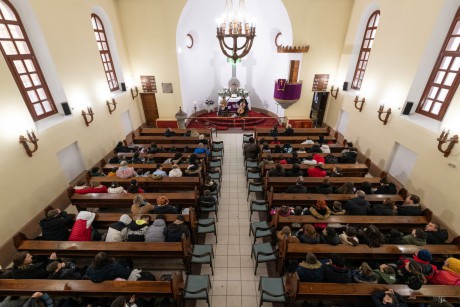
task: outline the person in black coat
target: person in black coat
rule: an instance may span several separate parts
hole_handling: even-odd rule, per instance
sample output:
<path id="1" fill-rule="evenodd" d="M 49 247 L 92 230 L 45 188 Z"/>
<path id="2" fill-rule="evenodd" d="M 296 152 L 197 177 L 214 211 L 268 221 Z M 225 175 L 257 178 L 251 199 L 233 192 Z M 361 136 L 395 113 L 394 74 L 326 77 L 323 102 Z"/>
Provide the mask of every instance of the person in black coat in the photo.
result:
<path id="1" fill-rule="evenodd" d="M 285 172 L 281 165 L 282 164 L 277 163 L 275 166 L 275 168 L 271 169 L 268 173 L 270 177 L 283 177 L 285 176 Z"/>
<path id="2" fill-rule="evenodd" d="M 69 234 L 69 228 L 72 228 L 73 222 L 74 222 L 72 217 L 67 215 L 67 213 L 58 209 L 55 209 L 48 211 L 46 217 L 40 220 L 39 224 L 42 230 L 42 240 L 64 241 L 68 240 Z"/>
<path id="3" fill-rule="evenodd" d="M 375 307 L 385 307 L 387 306 L 390 307 L 406 307 L 408 306 L 403 297 L 399 294 L 393 291 L 393 289 L 390 289 L 386 291 L 379 291 L 372 294 L 372 301 Z"/>
<path id="4" fill-rule="evenodd" d="M 343 256 L 339 254 L 330 254 L 330 259 L 323 263 L 324 273 L 324 282 L 339 283 L 353 283 L 352 276 L 352 271 L 345 267 L 345 260 Z"/>
<path id="5" fill-rule="evenodd" d="M 297 179 L 296 184 L 288 187 L 285 192 L 286 193 L 307 193 L 307 189 L 304 185 L 304 181 L 302 176 L 299 176 Z"/>
<path id="6" fill-rule="evenodd" d="M 393 202 L 390 198 L 386 198 L 382 204 L 374 204 L 371 209 L 371 213 L 372 215 L 385 216 L 391 216 L 396 214 L 396 207 L 394 204 L 394 200 Z"/>
<path id="7" fill-rule="evenodd" d="M 175 136 L 177 134 L 169 128 L 167 128 L 164 133 L 164 136 L 167 137 Z"/>
<path id="8" fill-rule="evenodd" d="M 26 251 L 21 251 L 23 252 L 19 252 L 14 256 L 13 260 L 12 279 L 46 279 L 49 273 L 46 270 L 47 265 L 51 262 L 57 259 L 56 253 L 52 253 L 49 258 L 43 261 L 37 261 L 33 258 L 31 254 Z"/>
<path id="9" fill-rule="evenodd" d="M 333 227 L 327 227 L 322 231 L 321 238 L 321 243 L 333 245 L 337 245 L 341 243 L 338 235 Z"/>
<path id="10" fill-rule="evenodd" d="M 348 213 L 350 215 L 368 215 L 370 211 L 370 206 L 369 202 L 365 199 L 365 194 L 362 190 L 358 190 L 355 195 L 355 198 L 348 200 L 343 207 Z"/>
<path id="11" fill-rule="evenodd" d="M 127 153 L 131 152 L 131 149 L 129 147 L 125 146 L 124 145 L 122 141 L 118 142 L 114 150 L 115 150 L 116 153 Z"/>
<path id="12" fill-rule="evenodd" d="M 317 260 L 316 256 L 312 253 L 307 253 L 306 257 L 306 261 L 301 262 L 297 268 L 296 271 L 298 275 L 301 282 L 323 282 L 324 278 L 324 269 L 321 263 Z"/>
<path id="13" fill-rule="evenodd" d="M 293 136 L 294 134 L 294 130 L 290 124 L 287 124 L 286 127 L 284 134 L 286 136 Z"/>
<path id="14" fill-rule="evenodd" d="M 322 153 L 321 145 L 319 143 L 315 143 L 306 151 L 309 153 Z"/>
<path id="15" fill-rule="evenodd" d="M 397 189 L 395 185 L 393 183 L 389 183 L 387 178 L 385 177 L 380 180 L 380 186 L 375 190 L 375 194 L 395 194 L 397 193 Z"/>
<path id="16" fill-rule="evenodd" d="M 287 159 L 288 164 L 297 164 L 301 163 L 300 158 L 299 160 L 297 151 L 293 151 L 292 154 L 292 156 Z"/>
<path id="17" fill-rule="evenodd" d="M 406 198 L 404 204 L 397 209 L 398 213 L 398 215 L 403 216 L 420 216 L 422 212 L 422 209 L 420 205 L 420 199 L 417 195 L 411 194 Z"/>
<path id="18" fill-rule="evenodd" d="M 46 267 L 46 271 L 50 273 L 49 274 L 48 279 L 61 280 L 78 280 L 82 278 L 82 275 L 79 268 L 76 267 L 75 263 L 71 262 L 65 262 L 53 261 Z"/>
<path id="19" fill-rule="evenodd" d="M 439 224 L 434 222 L 431 222 L 427 224 L 425 228 L 425 232 L 427 236 L 427 244 L 445 244 L 447 239 L 448 239 L 448 234 L 447 230 L 443 229 L 440 229 L 440 225 Z"/>
<path id="20" fill-rule="evenodd" d="M 170 224 L 165 228 L 164 232 L 165 238 L 165 242 L 181 242 L 182 233 L 186 235 L 186 237 L 190 237 L 190 231 L 186 225 L 184 223 L 185 218 L 181 215 L 178 215 L 175 222 Z"/>
<path id="21" fill-rule="evenodd" d="M 121 278 L 127 280 L 132 272 L 132 269 L 124 267 L 121 263 L 117 261 L 113 258 L 108 256 L 108 254 L 104 252 L 100 252 L 94 257 L 92 264 L 88 268 L 86 273 L 90 280 L 96 283 L 102 282 L 106 280 L 114 280 L 117 278 Z"/>
<path id="22" fill-rule="evenodd" d="M 303 176 L 303 172 L 299 165 L 296 162 L 294 165 L 293 163 L 292 169 L 290 171 L 286 172 L 286 176 L 289 177 L 296 177 Z"/>
<path id="23" fill-rule="evenodd" d="M 316 189 L 317 193 L 322 194 L 332 194 L 333 192 L 332 186 L 331 186 L 329 178 L 324 178 L 323 183 L 319 186 Z"/>

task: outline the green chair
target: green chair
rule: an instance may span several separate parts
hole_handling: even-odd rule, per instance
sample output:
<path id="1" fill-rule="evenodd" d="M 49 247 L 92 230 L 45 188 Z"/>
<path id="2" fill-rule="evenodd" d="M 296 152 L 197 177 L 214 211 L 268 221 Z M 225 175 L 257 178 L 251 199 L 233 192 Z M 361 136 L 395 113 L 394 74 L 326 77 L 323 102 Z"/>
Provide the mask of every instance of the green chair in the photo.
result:
<path id="1" fill-rule="evenodd" d="M 209 296 L 209 290 L 212 288 L 210 280 L 209 275 L 188 275 L 187 278 L 185 287 L 182 291 L 183 300 L 206 300 L 208 307 L 210 307 Z"/>
<path id="2" fill-rule="evenodd" d="M 202 201 L 201 200 L 199 206 L 200 204 L 199 210 L 200 208 L 200 213 L 203 212 L 215 212 L 216 220 L 217 222 L 218 220 L 218 200 L 215 200 L 214 204 L 212 206 L 208 207 L 205 206 L 205 202 Z M 209 206 L 211 203 L 210 201 Z"/>
<path id="3" fill-rule="evenodd" d="M 273 236 L 274 231 L 273 226 L 269 226 L 267 222 L 268 221 L 262 221 L 260 222 L 255 222 L 250 224 L 249 233 L 249 235 L 253 234 L 254 238 L 254 245 L 255 243 L 257 238 L 269 237 L 272 242 Z"/>
<path id="4" fill-rule="evenodd" d="M 261 178 L 259 170 L 254 170 L 248 169 L 246 173 L 247 186 L 249 184 L 249 180 L 260 180 Z"/>
<path id="5" fill-rule="evenodd" d="M 250 223 L 251 221 L 253 212 L 263 212 L 268 213 L 268 204 L 266 201 L 262 200 L 252 200 L 250 206 Z"/>
<path id="6" fill-rule="evenodd" d="M 259 291 L 261 291 L 261 296 L 259 304 L 259 307 L 262 306 L 263 302 L 280 303 L 286 304 L 286 297 L 287 293 L 285 290 L 282 278 L 271 278 L 261 276 L 259 286 Z"/>
<path id="7" fill-rule="evenodd" d="M 249 143 L 249 138 L 254 136 L 252 135 L 254 134 L 243 134 L 243 141 L 242 146 L 243 148 L 245 144 L 248 143 Z"/>
<path id="8" fill-rule="evenodd" d="M 199 234 L 214 233 L 216 240 L 216 245 L 217 243 L 216 223 L 214 219 L 215 218 L 210 218 L 206 219 L 199 219 L 197 223 L 197 233 Z"/>
<path id="9" fill-rule="evenodd" d="M 212 149 L 215 150 L 222 150 L 222 153 L 224 153 L 224 146 L 223 141 L 213 141 L 212 145 Z"/>
<path id="10" fill-rule="evenodd" d="M 250 182 L 248 188 L 247 201 L 249 198 L 249 196 L 251 192 L 255 192 L 255 193 L 259 192 L 264 193 L 264 188 L 263 183 L 258 183 Z M 263 197 L 265 198 L 264 194 Z"/>
<path id="11" fill-rule="evenodd" d="M 279 251 L 278 249 L 274 250 L 270 243 L 261 243 L 259 244 L 254 244 L 252 248 L 251 257 L 251 258 L 254 256 L 256 263 L 254 273 L 254 275 L 256 275 L 258 264 L 273 261 L 277 262 Z"/>
<path id="12" fill-rule="evenodd" d="M 223 162 L 223 150 L 221 149 L 212 149 L 211 152 L 211 157 L 212 159 L 216 159 L 220 158 Z"/>
<path id="13" fill-rule="evenodd" d="M 207 170 L 208 175 L 213 179 L 218 180 L 221 184 L 222 178 L 222 176 L 220 171 L 218 170 Z M 220 185 L 219 186 L 220 188 Z"/>
<path id="14" fill-rule="evenodd" d="M 212 245 L 209 244 L 203 245 L 194 244 L 192 252 L 190 256 L 190 263 L 189 272 L 191 272 L 191 264 L 210 264 L 211 270 L 213 276 L 213 265 L 212 258 L 214 258 L 214 254 L 212 246 Z"/>
<path id="15" fill-rule="evenodd" d="M 209 167 L 213 169 L 221 169 L 222 167 L 222 160 L 220 159 L 211 159 L 209 162 Z"/>
<path id="16" fill-rule="evenodd" d="M 246 170 L 251 169 L 259 169 L 259 161 L 257 159 L 253 159 L 249 158 L 245 160 L 245 166 Z"/>

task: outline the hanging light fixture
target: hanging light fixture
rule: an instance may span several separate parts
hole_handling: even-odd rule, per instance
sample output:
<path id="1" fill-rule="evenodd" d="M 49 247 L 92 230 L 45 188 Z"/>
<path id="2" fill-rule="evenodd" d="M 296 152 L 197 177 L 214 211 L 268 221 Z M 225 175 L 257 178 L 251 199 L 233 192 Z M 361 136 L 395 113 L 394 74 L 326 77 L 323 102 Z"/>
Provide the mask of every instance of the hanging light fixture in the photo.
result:
<path id="1" fill-rule="evenodd" d="M 255 23 L 249 24 L 246 19 L 245 4 L 244 0 L 239 0 L 239 8 L 236 14 L 233 14 L 233 0 L 226 0 L 225 12 L 223 19 L 218 22 L 217 31 L 217 37 L 219 41 L 220 47 L 224 55 L 232 59 L 234 63 L 248 54 L 251 49 L 255 35 Z M 238 39 L 240 39 L 240 45 L 238 45 Z"/>

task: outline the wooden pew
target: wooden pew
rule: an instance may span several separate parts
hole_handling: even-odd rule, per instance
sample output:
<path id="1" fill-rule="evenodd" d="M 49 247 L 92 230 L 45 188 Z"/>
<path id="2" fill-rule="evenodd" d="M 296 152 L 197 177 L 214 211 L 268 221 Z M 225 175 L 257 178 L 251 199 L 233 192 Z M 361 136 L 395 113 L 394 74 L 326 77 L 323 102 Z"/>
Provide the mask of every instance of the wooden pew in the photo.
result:
<path id="1" fill-rule="evenodd" d="M 302 136 L 315 136 L 322 135 L 326 136 L 330 134 L 330 128 L 295 128 L 294 131 L 294 135 L 297 136 L 297 135 Z M 268 136 L 272 128 L 255 128 L 255 136 Z M 283 136 L 284 133 L 286 129 L 279 126 L 278 131 L 279 136 Z"/>
<path id="2" fill-rule="evenodd" d="M 27 251 L 33 255 L 43 255 L 47 256 L 54 252 L 60 257 L 93 257 L 100 252 L 106 252 L 110 255 L 116 257 L 141 258 L 183 259 L 185 264 L 187 260 L 191 249 L 190 239 L 183 236 L 181 242 L 115 242 L 93 241 L 86 241 L 82 242 L 76 241 L 52 241 L 30 240 L 22 233 L 18 233 L 13 237 L 14 245 L 18 251 Z"/>
<path id="3" fill-rule="evenodd" d="M 413 290 L 404 284 L 379 284 L 357 283 L 346 284 L 332 283 L 314 283 L 300 282 L 297 273 L 289 273 L 286 279 L 286 288 L 289 292 L 288 296 L 292 307 L 297 300 L 304 300 L 351 301 L 365 301 L 371 303 L 371 296 L 374 292 L 392 289 L 404 297 L 413 297 L 405 300 L 409 303 L 414 302 L 432 302 L 432 297 L 445 297 L 448 301 L 453 303 L 460 302 L 460 289 L 456 286 L 432 285 L 424 285 L 418 290 Z"/>
<path id="4" fill-rule="evenodd" d="M 181 288 L 184 288 L 182 272 L 173 272 L 171 281 L 106 281 L 99 283 L 95 283 L 90 280 L 58 280 L 36 279 L 4 279 L 0 280 L 0 295 L 5 296 L 30 296 L 36 292 L 45 292 L 53 296 L 93 297 L 107 297 L 130 296 L 134 294 L 140 297 L 155 297 L 159 298 L 166 297 L 173 298 L 179 305 L 181 302 Z"/>
<path id="5" fill-rule="evenodd" d="M 134 194 L 126 193 L 115 193 L 117 194 L 101 193 L 77 194 L 70 191 L 69 197 L 73 205 L 75 205 L 79 211 L 89 208 L 96 208 L 117 209 L 124 208 L 129 209 L 133 203 Z M 169 200 L 171 205 L 178 205 L 182 207 L 196 207 L 198 196 L 198 190 L 196 187 L 193 191 L 183 192 L 161 193 L 142 193 L 143 198 L 154 205 L 156 205 L 156 199 L 160 196 L 166 196 Z"/>
<path id="6" fill-rule="evenodd" d="M 116 177 L 94 177 L 94 179 L 107 186 L 110 186 L 112 182 L 116 182 L 120 185 L 127 189 L 132 179 L 136 179 L 139 186 L 147 192 L 172 191 L 184 191 L 195 190 L 196 187 L 201 187 L 202 183 L 200 177 L 164 177 L 160 180 L 156 180 L 150 177 L 139 177 L 129 178 L 125 179 Z"/>
<path id="7" fill-rule="evenodd" d="M 335 144 L 327 144 L 329 147 L 331 152 L 334 153 L 340 153 L 346 147 L 342 144 L 337 144 L 339 143 Z M 293 144 L 291 143 L 292 148 L 295 150 L 303 149 L 306 148 L 307 150 L 313 146 L 312 144 Z M 269 144 L 269 146 L 271 150 L 275 150 L 274 149 L 276 145 L 274 144 Z M 260 153 L 262 150 L 262 144 L 260 144 Z M 276 153 L 272 153 L 272 157 L 274 155 L 276 155 Z M 270 141 L 269 143 L 271 142 L 271 139 L 266 141 Z M 283 146 L 281 145 L 280 145 L 281 147 Z"/>
<path id="8" fill-rule="evenodd" d="M 278 268 L 280 273 L 283 270 L 285 261 L 291 259 L 304 259 L 309 252 L 314 253 L 319 258 L 328 258 L 331 253 L 337 253 L 343 255 L 347 259 L 376 259 L 389 259 L 396 260 L 402 255 L 412 256 L 422 248 L 429 250 L 433 256 L 433 259 L 443 261 L 449 255 L 460 256 L 460 245 L 456 244 L 428 245 L 421 246 L 413 245 L 397 245 L 387 244 L 377 248 L 371 248 L 363 244 L 357 246 L 353 246 L 345 244 L 341 244 L 334 246 L 327 244 L 288 243 L 286 239 L 278 241 L 279 256 L 278 261 Z"/>
<path id="9" fill-rule="evenodd" d="M 198 144 L 200 141 L 198 137 L 194 137 L 174 136 L 170 137 L 160 136 L 134 136 L 132 141 L 136 144 L 151 144 L 152 142 L 159 143 L 180 144 L 185 144 L 194 143 Z M 208 144 L 211 140 L 209 137 L 205 138 L 208 142 Z"/>
<path id="10" fill-rule="evenodd" d="M 366 161 L 367 164 L 360 163 L 350 164 L 324 164 L 323 169 L 326 171 L 331 171 L 336 166 L 341 167 L 344 176 L 351 177 L 364 177 L 368 172 L 370 160 Z M 264 176 L 268 173 L 268 171 L 276 167 L 276 164 L 265 164 L 261 174 Z M 308 168 L 313 167 L 313 166 L 305 164 L 298 164 L 303 172 L 306 172 Z M 293 164 L 283 164 L 281 165 L 286 171 L 292 169 Z"/>
<path id="11" fill-rule="evenodd" d="M 264 179 L 265 186 L 267 191 L 269 191 L 273 188 L 273 192 L 284 192 L 288 187 L 296 184 L 297 177 L 275 177 L 265 176 Z M 328 177 L 330 184 L 335 187 L 340 186 L 348 182 L 353 182 L 357 186 L 367 181 L 373 186 L 378 186 L 380 183 L 380 177 Z M 325 178 L 311 177 L 304 177 L 304 186 L 309 187 L 316 187 L 322 184 L 322 183 Z"/>
<path id="12" fill-rule="evenodd" d="M 145 171 L 151 171 L 152 174 L 156 169 L 156 164 L 132 164 L 128 163 L 128 167 L 134 168 L 135 170 L 142 169 Z M 103 167 L 105 173 L 106 173 L 110 172 L 113 168 L 117 167 L 118 169 L 120 166 L 120 164 L 105 164 Z M 171 171 L 173 164 L 162 164 L 162 168 L 166 173 L 170 173 L 168 172 Z M 178 165 L 180 169 L 184 172 L 187 168 L 188 164 L 183 163 Z M 204 165 L 205 164 L 202 164 L 202 170 Z"/>
<path id="13" fill-rule="evenodd" d="M 184 152 L 184 151 L 186 147 L 191 151 L 185 154 L 189 154 L 193 153 L 194 149 L 198 148 L 198 146 L 199 142 L 193 142 L 181 144 L 176 144 L 166 143 L 167 141 L 167 140 L 160 143 L 156 142 L 155 143 L 157 144 L 158 148 L 163 148 L 169 150 L 174 146 L 177 152 Z M 139 144 L 134 143 L 131 147 L 133 148 L 135 146 L 146 148 L 150 147 L 151 143 Z M 209 148 L 209 145 L 203 145 L 207 148 Z"/>
<path id="14" fill-rule="evenodd" d="M 301 193 L 297 194 L 287 193 L 273 193 L 271 190 L 267 195 L 269 206 L 270 209 L 274 206 L 285 205 L 290 205 L 309 206 L 316 203 L 319 199 L 329 202 L 337 201 L 344 202 L 355 197 L 354 194 L 308 194 Z M 404 200 L 400 195 L 393 195 L 374 194 L 370 195 L 366 195 L 365 198 L 369 203 L 383 202 L 385 198 L 389 198 L 397 204 L 402 204 Z"/>
<path id="15" fill-rule="evenodd" d="M 120 216 L 124 213 L 107 213 L 97 213 L 93 222 L 92 225 L 98 229 L 103 229 L 107 228 L 112 224 L 119 221 Z M 192 231 L 193 224 L 190 220 L 196 219 L 196 215 L 194 214 L 182 215 L 184 218 L 184 222 Z M 174 222 L 177 218 L 177 214 L 163 214 L 166 224 Z M 152 222 L 155 220 L 158 214 L 128 214 L 133 220 L 141 215 L 149 215 Z"/>
<path id="16" fill-rule="evenodd" d="M 154 161 L 159 161 L 163 162 L 169 158 L 174 158 L 175 154 L 174 152 L 165 152 L 163 153 L 157 153 L 153 154 L 145 153 L 140 154 L 141 157 L 145 158 L 148 156 L 150 156 L 156 160 Z M 119 154 L 125 157 L 125 158 L 130 159 L 133 157 L 134 153 L 121 153 Z M 207 156 L 203 153 L 199 154 L 196 154 L 198 158 L 203 159 L 207 158 Z M 193 153 L 186 153 L 184 154 L 183 155 L 183 160 L 184 160 Z M 109 158 L 113 157 L 111 155 Z"/>
<path id="17" fill-rule="evenodd" d="M 259 156 L 260 159 L 267 158 L 268 155 L 275 159 L 279 158 L 280 156 L 284 158 L 288 158 L 292 157 L 292 153 L 260 153 Z M 332 155 L 338 158 L 339 158 L 343 155 L 340 153 L 317 153 L 320 155 L 323 157 L 325 157 L 328 155 Z M 313 156 L 313 154 L 317 154 L 315 153 L 298 153 L 298 158 L 304 158 Z M 260 147 L 260 151 L 262 151 L 262 147 Z"/>
<path id="18" fill-rule="evenodd" d="M 144 127 L 140 127 L 139 130 L 139 134 L 142 135 L 153 135 L 164 136 L 164 134 L 166 130 L 166 128 L 160 128 Z M 202 134 L 206 136 L 212 136 L 212 130 L 208 128 L 193 128 L 200 134 Z M 170 128 L 170 130 L 176 133 L 176 135 L 180 136 L 184 134 L 188 131 L 193 129 L 191 129 Z"/>
<path id="19" fill-rule="evenodd" d="M 283 144 L 289 143 L 290 144 L 300 144 L 306 140 L 307 138 L 314 141 L 318 141 L 320 137 L 316 135 L 304 136 L 299 135 L 301 136 L 294 135 L 296 136 L 278 136 L 277 138 L 280 143 Z M 256 139 L 259 144 L 261 139 L 265 139 L 270 144 L 273 139 L 273 137 L 267 136 L 258 136 Z M 327 135 L 325 136 L 324 137 L 324 141 L 327 142 L 331 141 L 336 144 L 336 138 L 333 136 Z"/>
<path id="20" fill-rule="evenodd" d="M 280 229 L 284 226 L 291 226 L 292 223 L 306 224 L 307 223 L 313 224 L 314 223 L 337 223 L 345 225 L 374 225 L 381 229 L 389 229 L 396 228 L 400 230 L 406 230 L 410 231 L 414 228 L 419 227 L 423 229 L 425 225 L 431 221 L 433 215 L 432 211 L 425 208 L 421 216 L 366 216 L 364 219 L 363 216 L 337 215 L 331 215 L 328 219 L 320 220 L 311 215 L 300 215 L 302 216 L 291 215 L 286 217 L 280 216 L 278 212 L 273 216 L 271 224 L 276 228 L 274 229 Z"/>

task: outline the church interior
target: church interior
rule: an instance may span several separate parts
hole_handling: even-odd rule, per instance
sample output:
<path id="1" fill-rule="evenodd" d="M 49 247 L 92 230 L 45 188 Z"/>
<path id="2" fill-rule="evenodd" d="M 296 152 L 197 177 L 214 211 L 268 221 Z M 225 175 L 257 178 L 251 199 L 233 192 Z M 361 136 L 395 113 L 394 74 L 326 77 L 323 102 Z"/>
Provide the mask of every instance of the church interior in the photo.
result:
<path id="1" fill-rule="evenodd" d="M 214 141 L 223 141 L 225 148 L 220 169 L 222 178 L 216 236 L 209 234 L 203 236 L 201 243 L 214 244 L 215 262 L 212 274 L 209 266 L 203 264 L 197 274 L 210 274 L 212 286 L 209 303 L 213 306 L 272 306 L 272 302 L 260 302 L 259 282 L 261 278 L 278 276 L 271 264 L 261 264 L 256 275 L 251 254 L 253 240 L 247 233 L 252 222 L 262 222 L 264 215 L 252 214 L 249 208 L 252 199 L 264 199 L 267 194 L 248 194 L 246 166 L 242 148 L 243 134 L 254 134 L 255 129 L 269 128 L 279 123 L 293 123 L 311 119 L 315 128 L 328 127 L 348 141 L 378 169 L 388 174 L 411 194 L 418 195 L 424 208 L 429 208 L 443 228 L 449 231 L 449 241 L 460 234 L 460 219 L 458 198 L 460 158 L 460 94 L 456 93 L 460 79 L 460 0 L 227 0 L 96 0 L 74 1 L 50 0 L 0 0 L 0 47 L 3 55 L 0 61 L 0 133 L 3 143 L 0 147 L 3 192 L 0 219 L 0 265 L 9 267 L 16 252 L 14 237 L 20 231 L 30 238 L 40 234 L 39 221 L 48 205 L 64 210 L 72 207 L 67 189 L 111 152 L 120 140 L 131 146 L 139 127 L 181 128 L 177 118 L 182 115 L 188 128 L 204 128 L 198 122 L 225 126 L 210 133 Z M 219 26 L 228 22 L 226 12 L 229 2 L 235 10 L 245 4 L 245 34 L 254 27 L 255 34 L 249 52 L 236 60 L 225 54 L 218 40 Z M 290 101 L 276 98 L 282 80 L 296 86 L 296 98 Z M 218 110 L 223 100 L 238 101 L 224 116 Z M 324 102 L 319 120 L 316 106 L 319 98 Z M 207 301 L 198 301 L 197 306 L 207 306 Z M 319 79 L 323 87 L 315 88 Z M 239 110 L 247 116 L 239 118 Z M 240 109 L 242 98 L 246 107 Z"/>

